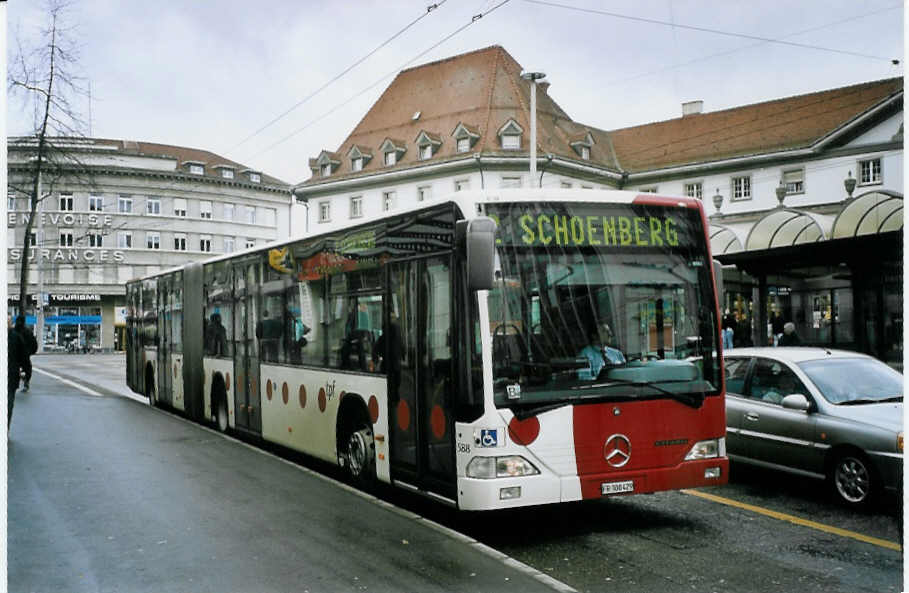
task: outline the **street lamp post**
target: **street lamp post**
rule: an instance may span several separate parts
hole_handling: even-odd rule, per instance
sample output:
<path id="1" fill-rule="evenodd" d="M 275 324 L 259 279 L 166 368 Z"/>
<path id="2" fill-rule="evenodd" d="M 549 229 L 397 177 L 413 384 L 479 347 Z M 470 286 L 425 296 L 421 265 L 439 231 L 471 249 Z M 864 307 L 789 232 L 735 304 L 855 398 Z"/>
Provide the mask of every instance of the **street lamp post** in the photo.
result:
<path id="1" fill-rule="evenodd" d="M 536 111 L 536 89 L 537 81 L 543 79 L 546 75 L 542 72 L 523 72 L 521 75 L 522 78 L 531 82 L 530 93 L 530 108 L 531 112 L 530 125 L 530 154 L 529 158 L 530 164 L 530 178 L 532 186 L 536 180 L 536 122 L 537 118 Z"/>

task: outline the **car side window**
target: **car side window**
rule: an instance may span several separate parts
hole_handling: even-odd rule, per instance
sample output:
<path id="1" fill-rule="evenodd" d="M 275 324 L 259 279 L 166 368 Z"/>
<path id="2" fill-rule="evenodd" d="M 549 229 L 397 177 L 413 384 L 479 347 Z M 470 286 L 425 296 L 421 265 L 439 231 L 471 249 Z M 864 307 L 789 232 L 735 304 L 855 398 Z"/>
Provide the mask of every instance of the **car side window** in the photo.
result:
<path id="1" fill-rule="evenodd" d="M 726 359 L 724 362 L 726 386 L 727 393 L 731 393 L 737 395 L 745 395 L 745 382 L 750 361 L 750 358 L 738 358 L 736 359 Z"/>
<path id="2" fill-rule="evenodd" d="M 800 393 L 809 398 L 809 393 L 807 389 L 795 373 L 784 364 L 778 361 L 767 359 L 758 359 L 752 376 L 750 398 L 767 402 L 779 404 L 785 396 L 795 393 Z"/>

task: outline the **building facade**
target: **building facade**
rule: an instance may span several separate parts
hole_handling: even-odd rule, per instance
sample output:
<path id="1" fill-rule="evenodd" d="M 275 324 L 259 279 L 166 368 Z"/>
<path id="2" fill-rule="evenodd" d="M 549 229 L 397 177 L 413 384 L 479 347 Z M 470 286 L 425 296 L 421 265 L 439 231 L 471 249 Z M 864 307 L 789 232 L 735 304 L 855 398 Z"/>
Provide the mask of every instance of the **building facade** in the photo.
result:
<path id="1" fill-rule="evenodd" d="M 110 350 L 122 348 L 126 280 L 221 253 L 236 251 L 288 236 L 291 198 L 288 184 L 207 151 L 152 143 L 99 139 L 52 139 L 57 162 L 42 175 L 40 193 L 43 197 L 26 248 L 24 247 L 36 145 L 33 138 L 11 138 L 8 143 L 9 165 L 7 216 L 8 291 L 10 311 L 21 312 L 18 301 L 21 261 L 29 258 L 27 321 L 32 326 L 40 324 L 35 307 L 40 302 L 43 310 L 42 347 L 48 350 L 74 348 Z"/>
<path id="2" fill-rule="evenodd" d="M 702 198 L 711 215 L 712 251 L 725 266 L 722 306 L 736 321 L 738 344 L 772 344 L 776 317 L 795 322 L 805 343 L 863 350 L 900 367 L 902 358 L 902 292 L 903 82 L 899 77 L 713 112 L 704 112 L 702 101 L 683 104 L 681 117 L 622 129 L 606 130 L 573 121 L 548 93 L 549 83 L 534 83 L 522 77 L 522 66 L 500 46 L 494 46 L 402 71 L 336 150 L 324 150 L 308 162 L 312 177 L 293 188 L 296 199 L 306 206 L 306 232 L 317 232 L 460 190 L 517 187 L 614 188 Z M 531 84 L 536 84 L 536 176 L 530 177 Z"/>

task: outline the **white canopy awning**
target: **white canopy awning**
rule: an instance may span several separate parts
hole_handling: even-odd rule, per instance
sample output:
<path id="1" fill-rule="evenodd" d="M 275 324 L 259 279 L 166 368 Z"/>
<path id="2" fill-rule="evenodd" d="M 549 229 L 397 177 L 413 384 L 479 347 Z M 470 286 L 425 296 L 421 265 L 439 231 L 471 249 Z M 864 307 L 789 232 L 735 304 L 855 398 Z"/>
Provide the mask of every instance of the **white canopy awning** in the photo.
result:
<path id="1" fill-rule="evenodd" d="M 750 251 L 789 246 L 820 241 L 827 239 L 833 218 L 789 208 L 776 208 L 757 221 L 750 231 L 746 240 L 745 249 Z"/>
<path id="2" fill-rule="evenodd" d="M 709 228 L 711 251 L 713 256 L 729 253 L 735 253 L 743 250 L 742 242 L 736 233 L 728 227 L 716 224 L 711 224 Z"/>
<path id="3" fill-rule="evenodd" d="M 833 223 L 831 238 L 844 238 L 899 230 L 903 228 L 903 196 L 895 192 L 883 190 L 869 192 L 846 202 L 843 208 Z"/>

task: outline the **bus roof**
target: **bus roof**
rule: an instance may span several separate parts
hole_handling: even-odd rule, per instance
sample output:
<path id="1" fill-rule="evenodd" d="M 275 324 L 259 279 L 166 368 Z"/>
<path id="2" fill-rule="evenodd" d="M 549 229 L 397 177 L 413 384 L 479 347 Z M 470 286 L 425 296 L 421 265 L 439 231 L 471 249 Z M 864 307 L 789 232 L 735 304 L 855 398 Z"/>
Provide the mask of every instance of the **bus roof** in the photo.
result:
<path id="1" fill-rule="evenodd" d="M 566 202 L 646 203 L 697 209 L 704 215 L 702 201 L 695 198 L 644 193 L 635 191 L 573 188 L 509 188 L 499 189 L 463 190 L 436 197 L 385 213 L 368 221 L 349 221 L 345 223 L 326 227 L 319 232 L 277 240 L 238 251 L 213 256 L 203 260 L 188 263 L 131 279 L 127 283 L 150 279 L 176 272 L 196 263 L 207 264 L 283 247 L 308 239 L 314 239 L 365 226 L 388 219 L 440 205 L 447 202 L 455 203 L 467 219 L 479 217 L 478 206 L 486 204 L 515 203 Z"/>

